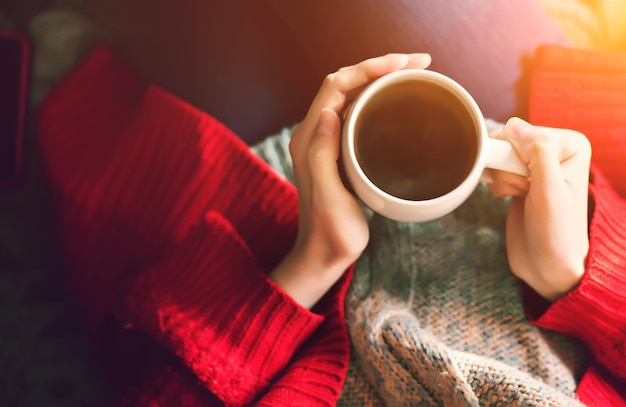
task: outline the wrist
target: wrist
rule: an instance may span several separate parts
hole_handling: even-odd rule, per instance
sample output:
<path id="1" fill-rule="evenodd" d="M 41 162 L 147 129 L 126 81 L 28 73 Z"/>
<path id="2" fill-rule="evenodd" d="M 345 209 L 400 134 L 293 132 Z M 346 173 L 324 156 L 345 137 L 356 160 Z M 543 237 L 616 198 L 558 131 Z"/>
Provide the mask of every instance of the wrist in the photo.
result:
<path id="1" fill-rule="evenodd" d="M 537 284 L 540 288 L 535 290 L 547 300 L 553 302 L 566 295 L 571 291 L 578 286 L 585 272 L 585 265 L 583 261 L 579 264 L 573 264 L 568 267 L 564 267 L 558 272 L 555 270 L 549 274 L 543 275 L 541 281 Z"/>
<path id="2" fill-rule="evenodd" d="M 336 283 L 353 261 L 349 258 L 328 260 L 309 251 L 300 249 L 296 246 L 269 275 L 270 278 L 299 304 L 305 308 L 309 309 L 313 307 L 332 286 Z"/>

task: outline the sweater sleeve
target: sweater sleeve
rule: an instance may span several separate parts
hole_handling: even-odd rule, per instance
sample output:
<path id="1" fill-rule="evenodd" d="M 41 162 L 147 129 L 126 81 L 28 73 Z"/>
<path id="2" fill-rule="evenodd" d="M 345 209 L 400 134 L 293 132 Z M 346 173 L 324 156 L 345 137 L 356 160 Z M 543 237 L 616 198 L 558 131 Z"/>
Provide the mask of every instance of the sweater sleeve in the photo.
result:
<path id="1" fill-rule="evenodd" d="M 290 360 L 324 320 L 322 316 L 300 307 L 255 266 L 255 261 L 246 245 L 225 218 L 211 211 L 205 218 L 205 223 L 194 230 L 173 254 L 141 276 L 137 281 L 121 313 L 122 321 L 147 333 L 167 348 L 171 349 L 206 387 L 228 406 L 249 405 L 272 386 L 280 386 L 282 393 L 289 392 L 291 401 L 300 400 L 303 405 L 316 405 L 315 399 L 331 400 L 338 395 L 328 390 L 334 387 L 337 377 L 333 373 L 336 361 L 313 358 L 299 355 L 290 367 Z M 329 330 L 326 323 L 323 335 L 340 339 L 341 330 Z M 273 397 L 271 389 L 267 397 Z"/>
<path id="2" fill-rule="evenodd" d="M 156 347 L 173 356 L 153 371 L 137 369 L 125 405 L 213 405 L 196 399 L 187 389 L 199 387 L 198 393 L 227 405 L 284 405 L 331 406 L 337 402 L 347 368 L 349 345 L 342 309 L 349 273 L 310 311 L 299 306 L 266 276 L 292 247 L 297 230 L 298 208 L 295 187 L 282 179 L 223 124 L 155 85 L 146 84 L 107 47 L 100 47 L 48 96 L 39 113 L 39 138 L 44 166 L 54 200 L 64 270 L 87 323 L 99 343 L 108 341 L 101 336 L 103 323 L 113 314 L 128 332 L 112 350 L 125 349 L 133 332 L 142 335 L 144 347 Z M 129 353 L 118 355 L 117 369 L 109 372 L 113 379 L 132 366 Z"/>
<path id="3" fill-rule="evenodd" d="M 626 177 L 624 162 L 626 156 L 626 54 L 611 52 L 543 46 L 535 56 L 530 93 L 530 119 L 533 124 L 578 130 L 587 136 L 592 146 L 592 184 L 590 190 L 592 216 L 589 231 L 590 246 L 585 273 L 579 285 L 569 293 L 552 304 L 537 306 L 540 302 L 537 295 L 532 301 L 526 301 L 531 318 L 540 326 L 572 335 L 584 342 L 590 351 L 592 359 L 578 386 L 577 394 L 587 406 L 626 406 L 626 283 Z"/>
<path id="4" fill-rule="evenodd" d="M 109 405 L 113 407 L 167 406 L 190 407 L 245 406 L 270 407 L 295 405 L 329 407 L 334 405 L 339 397 L 347 366 L 347 340 L 344 330 L 344 315 L 340 308 L 353 271 L 349 270 L 320 302 L 313 312 L 299 306 L 256 267 L 247 247 L 226 219 L 212 211 L 206 217 L 206 222 L 196 228 L 179 247 L 140 277 L 124 302 L 117 308 L 115 318 L 109 318 L 102 328 L 99 337 L 100 355 L 114 380 L 114 396 Z"/>
<path id="5" fill-rule="evenodd" d="M 609 183 L 599 171 L 593 170 L 593 182 L 589 189 L 593 199 L 593 216 L 591 220 L 589 235 L 590 244 L 585 273 L 580 283 L 573 290 L 550 305 L 542 312 L 537 312 L 529 307 L 531 320 L 539 326 L 571 335 L 581 340 L 588 348 L 593 358 L 592 368 L 588 371 L 579 388 L 579 397 L 584 397 L 580 391 L 586 391 L 589 386 L 593 387 L 592 399 L 596 399 L 607 393 L 613 393 L 617 400 L 626 405 L 626 353 L 626 272 L 626 201 L 616 194 Z M 527 305 L 537 305 L 536 298 L 534 303 L 527 302 Z M 600 391 L 601 387 L 605 387 L 604 392 Z"/>

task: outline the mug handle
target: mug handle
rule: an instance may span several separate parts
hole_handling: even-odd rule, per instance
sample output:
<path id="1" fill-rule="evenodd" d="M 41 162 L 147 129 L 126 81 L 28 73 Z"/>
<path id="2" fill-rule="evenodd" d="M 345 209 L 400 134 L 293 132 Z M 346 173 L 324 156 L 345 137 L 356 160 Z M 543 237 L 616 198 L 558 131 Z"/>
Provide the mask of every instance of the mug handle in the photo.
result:
<path id="1" fill-rule="evenodd" d="M 485 168 L 500 170 L 517 174 L 522 176 L 529 177 L 530 175 L 527 164 L 523 162 L 517 154 L 510 142 L 504 140 L 489 138 L 487 138 L 486 153 Z"/>

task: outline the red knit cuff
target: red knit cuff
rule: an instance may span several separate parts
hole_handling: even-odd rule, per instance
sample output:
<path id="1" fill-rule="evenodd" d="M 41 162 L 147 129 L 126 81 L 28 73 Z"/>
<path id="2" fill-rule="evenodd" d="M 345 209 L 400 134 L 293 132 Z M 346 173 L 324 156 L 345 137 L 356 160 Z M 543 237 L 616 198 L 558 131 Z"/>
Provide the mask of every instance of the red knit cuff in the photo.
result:
<path id="1" fill-rule="evenodd" d="M 626 407 L 626 388 L 623 384 L 619 383 L 603 367 L 591 364 L 584 374 L 580 381 L 576 390 L 576 395 L 583 404 L 588 407 Z"/>
<path id="2" fill-rule="evenodd" d="M 556 301 L 541 315 L 533 320 L 538 326 L 572 335 L 584 342 L 598 361 L 618 377 L 626 380 L 626 372 L 618 367 L 626 365 L 626 282 L 626 202 L 615 193 L 608 182 L 597 170 L 593 172 L 594 183 L 591 187 L 591 192 L 594 199 L 594 210 L 590 228 L 590 249 L 588 254 L 586 271 L 579 285 L 566 295 Z"/>
<path id="3" fill-rule="evenodd" d="M 212 392 L 229 405 L 246 405 L 261 393 L 288 364 L 294 353 L 319 325 L 323 317 L 301 307 L 271 281 L 258 269 L 248 248 L 227 220 L 212 211 L 206 218 L 206 224 L 194 230 L 173 255 L 151 269 L 137 281 L 122 317 L 155 337 L 160 342 L 174 351 L 207 387 Z"/>
<path id="4" fill-rule="evenodd" d="M 325 319 L 321 325 L 312 335 L 306 346 L 302 348 L 281 377 L 255 406 L 261 407 L 296 406 L 319 407 L 328 407 L 335 406 L 341 394 L 348 367 L 350 353 L 350 345 L 345 318 L 344 299 L 354 272 L 353 264 L 341 278 L 317 304 L 314 308 L 325 314 Z"/>

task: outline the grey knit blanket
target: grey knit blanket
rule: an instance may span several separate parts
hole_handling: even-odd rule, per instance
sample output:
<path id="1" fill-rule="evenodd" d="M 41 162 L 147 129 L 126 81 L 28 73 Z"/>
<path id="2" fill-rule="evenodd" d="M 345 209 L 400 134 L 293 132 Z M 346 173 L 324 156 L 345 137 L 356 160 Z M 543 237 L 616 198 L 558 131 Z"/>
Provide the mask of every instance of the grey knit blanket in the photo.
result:
<path id="1" fill-rule="evenodd" d="M 585 354 L 582 346 L 571 338 L 535 327 L 526 319 L 521 302 L 520 286 L 508 267 L 504 237 L 504 228 L 508 201 L 492 197 L 485 185 L 480 185 L 469 199 L 456 211 L 435 221 L 420 223 L 400 223 L 378 216 L 365 208 L 371 234 L 369 245 L 357 263 L 356 272 L 346 299 L 347 322 L 353 348 L 348 373 L 339 406 L 576 406 L 575 390 L 582 371 Z M 284 177 L 294 182 L 287 148 L 292 129 L 287 129 L 253 147 L 254 151 Z"/>

